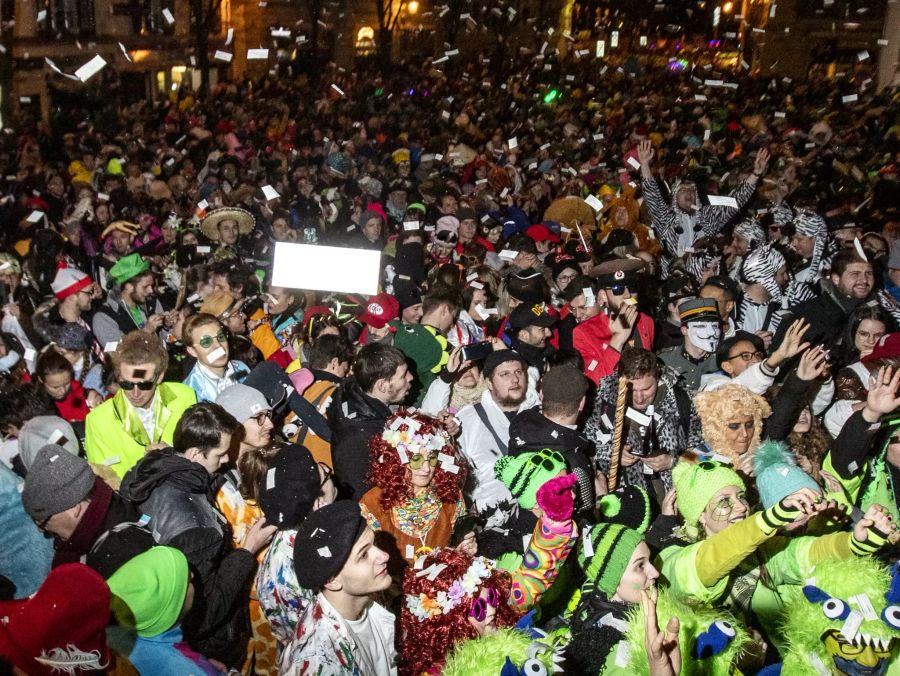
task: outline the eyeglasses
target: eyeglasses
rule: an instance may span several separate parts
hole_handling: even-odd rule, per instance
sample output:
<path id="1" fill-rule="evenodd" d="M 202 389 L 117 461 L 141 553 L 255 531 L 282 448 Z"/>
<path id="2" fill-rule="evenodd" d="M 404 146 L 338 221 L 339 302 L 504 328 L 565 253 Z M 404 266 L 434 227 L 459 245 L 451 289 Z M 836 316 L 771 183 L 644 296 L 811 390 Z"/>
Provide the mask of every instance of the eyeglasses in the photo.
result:
<path id="1" fill-rule="evenodd" d="M 250 420 L 254 420 L 257 424 L 257 425 L 261 427 L 265 424 L 266 420 L 271 420 L 272 416 L 272 411 L 266 411 L 251 417 Z"/>
<path id="2" fill-rule="evenodd" d="M 545 448 L 544 450 L 531 456 L 529 462 L 543 468 L 548 471 L 551 471 L 558 466 L 565 463 L 563 456 L 559 453 Z"/>
<path id="3" fill-rule="evenodd" d="M 634 293 L 636 289 L 635 285 L 624 283 L 626 284 L 614 284 L 606 288 L 613 294 L 617 296 L 624 294 L 626 290 L 627 291 Z"/>
<path id="4" fill-rule="evenodd" d="M 126 391 L 132 391 L 135 387 L 141 391 L 149 391 L 153 389 L 156 384 L 154 380 L 136 381 L 131 381 L 120 379 L 119 384 L 122 389 Z"/>
<path id="5" fill-rule="evenodd" d="M 744 494 L 738 494 L 736 501 L 728 496 L 723 496 L 712 505 L 712 518 L 717 521 L 722 521 L 727 519 L 732 513 L 738 503 L 748 508 L 749 504 Z"/>
<path id="6" fill-rule="evenodd" d="M 566 283 L 570 282 L 575 279 L 579 275 L 575 274 L 569 275 L 560 275 L 557 279 L 557 283 Z"/>
<path id="7" fill-rule="evenodd" d="M 220 330 L 215 336 L 204 336 L 197 341 L 197 345 L 205 349 L 212 347 L 214 340 L 220 343 L 224 343 L 227 339 L 227 334 L 224 330 Z"/>
<path id="8" fill-rule="evenodd" d="M 487 610 L 488 604 L 495 609 L 499 603 L 499 593 L 492 587 L 487 587 L 487 597 L 483 598 L 479 596 L 472 600 L 472 602 L 469 615 L 478 622 L 483 622 L 487 615 Z"/>
<path id="9" fill-rule="evenodd" d="M 730 361 L 739 358 L 745 362 L 749 362 L 754 358 L 761 360 L 765 357 L 764 353 L 760 351 L 755 351 L 751 352 L 747 351 L 744 351 L 728 358 L 724 361 Z"/>
<path id="10" fill-rule="evenodd" d="M 419 469 L 425 464 L 426 460 L 431 467 L 436 467 L 439 460 L 437 454 L 430 454 L 427 456 L 417 453 L 411 456 L 408 465 L 410 469 Z"/>

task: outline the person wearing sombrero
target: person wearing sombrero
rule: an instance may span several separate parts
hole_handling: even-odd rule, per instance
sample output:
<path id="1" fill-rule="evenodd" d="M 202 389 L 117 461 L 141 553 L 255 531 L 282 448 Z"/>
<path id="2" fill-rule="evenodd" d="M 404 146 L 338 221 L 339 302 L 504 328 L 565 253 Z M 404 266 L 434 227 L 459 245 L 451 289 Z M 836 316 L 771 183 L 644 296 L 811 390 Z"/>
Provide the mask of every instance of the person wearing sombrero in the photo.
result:
<path id="1" fill-rule="evenodd" d="M 239 238 L 250 233 L 255 228 L 255 219 L 249 211 L 236 207 L 223 207 L 212 210 L 201 222 L 200 230 L 208 239 L 219 244 L 220 248 L 229 248 L 237 252 Z"/>
<path id="2" fill-rule="evenodd" d="M 612 258 L 602 262 L 591 270 L 591 275 L 598 281 L 597 302 L 603 307 L 603 311 L 579 324 L 573 331 L 573 347 L 581 353 L 584 360 L 585 375 L 596 384 L 604 377 L 616 370 L 622 348 L 630 345 L 652 350 L 654 338 L 654 324 L 651 318 L 637 309 L 637 291 L 638 273 L 644 266 L 642 260 Z"/>
<path id="3" fill-rule="evenodd" d="M 138 224 L 123 220 L 116 220 L 109 224 L 101 233 L 101 239 L 105 258 L 112 264 L 132 252 L 134 239 L 141 230 Z"/>
<path id="4" fill-rule="evenodd" d="M 163 307 L 155 296 L 154 276 L 149 263 L 138 254 L 134 253 L 120 259 L 109 271 L 109 276 L 113 282 L 106 299 L 95 313 L 92 322 L 92 327 L 94 334 L 101 345 L 119 341 L 125 334 L 137 329 L 151 333 L 155 333 L 161 329 L 165 320 Z"/>

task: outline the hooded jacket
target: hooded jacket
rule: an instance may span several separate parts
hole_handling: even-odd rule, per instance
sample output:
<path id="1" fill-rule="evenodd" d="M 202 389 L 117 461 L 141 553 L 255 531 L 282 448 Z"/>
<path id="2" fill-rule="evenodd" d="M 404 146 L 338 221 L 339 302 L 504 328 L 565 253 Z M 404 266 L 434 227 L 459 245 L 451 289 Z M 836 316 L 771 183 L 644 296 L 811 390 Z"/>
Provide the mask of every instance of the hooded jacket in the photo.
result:
<path id="1" fill-rule="evenodd" d="M 332 455 L 335 473 L 346 487 L 352 490 L 352 499 L 358 501 L 369 488 L 366 481 L 369 464 L 369 439 L 374 435 L 381 433 L 385 423 L 391 412 L 388 406 L 364 392 L 354 379 L 348 379 L 334 392 L 328 414 L 329 423 L 333 433 L 332 444 Z"/>
<path id="2" fill-rule="evenodd" d="M 150 519 L 149 526 L 157 543 L 177 548 L 184 553 L 196 574 L 194 580 L 197 590 L 194 607 L 182 624 L 189 643 L 207 657 L 219 660 L 229 666 L 238 665 L 245 654 L 243 637 L 249 630 L 247 611 L 251 579 L 256 567 L 256 559 L 248 550 L 231 548 L 231 534 L 224 517 L 213 508 L 214 491 L 212 478 L 204 467 L 167 448 L 149 453 L 127 473 L 122 482 L 121 495 L 140 507 Z"/>

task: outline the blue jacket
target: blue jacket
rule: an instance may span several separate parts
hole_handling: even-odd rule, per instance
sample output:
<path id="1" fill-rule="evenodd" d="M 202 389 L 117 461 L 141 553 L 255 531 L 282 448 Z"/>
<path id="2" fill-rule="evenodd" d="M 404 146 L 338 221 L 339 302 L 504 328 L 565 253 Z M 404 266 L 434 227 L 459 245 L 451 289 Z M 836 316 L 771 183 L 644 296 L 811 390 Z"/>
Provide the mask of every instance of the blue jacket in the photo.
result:
<path id="1" fill-rule="evenodd" d="M 193 653 L 184 641 L 179 624 L 167 631 L 151 638 L 138 636 L 128 659 L 142 676 L 207 676 L 222 674 L 203 656 Z"/>
<path id="2" fill-rule="evenodd" d="M 195 391 L 198 402 L 214 402 L 222 391 L 231 385 L 241 383 L 249 373 L 249 368 L 242 362 L 235 360 L 231 360 L 228 365 L 222 378 L 217 378 L 197 361 L 195 365 L 183 383 Z"/>
<path id="3" fill-rule="evenodd" d="M 43 536 L 32 520 L 25 512 L 21 501 L 22 480 L 4 464 L 0 463 L 0 574 L 9 579 L 16 585 L 15 598 L 25 598 L 35 593 L 50 571 L 53 555 L 52 540 Z"/>

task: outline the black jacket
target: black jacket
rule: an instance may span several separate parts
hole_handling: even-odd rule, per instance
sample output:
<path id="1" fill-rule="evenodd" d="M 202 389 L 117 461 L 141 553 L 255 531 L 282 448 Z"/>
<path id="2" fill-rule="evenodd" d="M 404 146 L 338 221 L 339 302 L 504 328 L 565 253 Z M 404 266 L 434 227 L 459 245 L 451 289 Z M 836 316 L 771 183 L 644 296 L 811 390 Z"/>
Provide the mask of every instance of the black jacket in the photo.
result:
<path id="1" fill-rule="evenodd" d="M 845 297 L 827 280 L 820 280 L 821 294 L 800 304 L 784 315 L 770 347 L 770 353 L 779 347 L 789 327 L 795 319 L 805 319 L 810 325 L 803 339 L 814 345 L 821 344 L 830 349 L 838 346 L 850 315 L 854 310 L 862 305 L 867 300 L 855 300 Z"/>
<path id="2" fill-rule="evenodd" d="M 576 511 L 594 508 L 594 474 L 590 458 L 593 453 L 593 444 L 576 430 L 557 423 L 545 417 L 538 407 L 533 407 L 517 414 L 510 423 L 509 432 L 509 453 L 514 456 L 527 452 L 537 452 L 543 449 L 557 450 L 564 456 L 569 470 L 578 476 L 578 485 Z"/>
<path id="3" fill-rule="evenodd" d="M 245 637 L 249 632 L 248 602 L 252 577 L 256 569 L 256 557 L 245 549 L 233 549 L 231 532 L 225 519 L 213 506 L 212 478 L 202 466 L 188 460 L 170 448 L 149 453 L 124 476 L 120 490 L 122 495 L 139 506 L 150 519 L 149 526 L 157 543 L 179 549 L 184 553 L 195 575 L 194 581 L 197 591 L 193 608 L 183 622 L 184 634 L 189 644 L 204 656 L 222 661 L 228 666 L 239 666 L 244 656 Z"/>
<path id="4" fill-rule="evenodd" d="M 382 432 L 385 423 L 391 412 L 388 406 L 365 393 L 354 380 L 348 379 L 336 390 L 328 411 L 328 417 L 332 433 L 332 455 L 335 473 L 342 484 L 352 495 L 348 494 L 349 498 L 358 501 L 368 489 L 366 480 L 369 464 L 369 438 Z"/>

